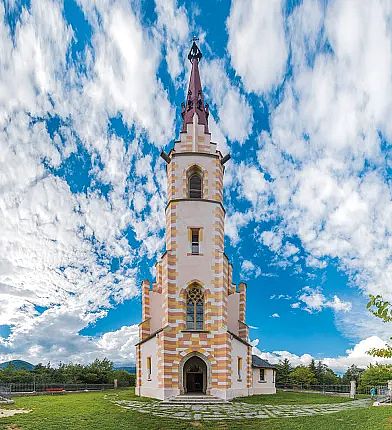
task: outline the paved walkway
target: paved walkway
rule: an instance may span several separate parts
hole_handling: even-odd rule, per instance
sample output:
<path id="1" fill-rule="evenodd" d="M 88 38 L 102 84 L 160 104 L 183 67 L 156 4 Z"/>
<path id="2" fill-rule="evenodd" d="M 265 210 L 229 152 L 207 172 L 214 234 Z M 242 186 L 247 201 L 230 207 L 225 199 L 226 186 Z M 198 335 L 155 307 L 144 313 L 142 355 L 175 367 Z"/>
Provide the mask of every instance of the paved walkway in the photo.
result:
<path id="1" fill-rule="evenodd" d="M 330 404 L 288 405 L 261 405 L 236 402 L 224 404 L 208 405 L 192 405 L 188 404 L 182 405 L 164 405 L 156 401 L 147 402 L 122 400 L 112 401 L 120 407 L 159 417 L 173 418 L 185 420 L 229 420 L 252 419 L 281 418 L 288 418 L 302 416 L 311 416 L 321 414 L 328 414 L 358 408 L 368 407 L 370 404 L 369 400 L 365 399 L 342 403 Z"/>

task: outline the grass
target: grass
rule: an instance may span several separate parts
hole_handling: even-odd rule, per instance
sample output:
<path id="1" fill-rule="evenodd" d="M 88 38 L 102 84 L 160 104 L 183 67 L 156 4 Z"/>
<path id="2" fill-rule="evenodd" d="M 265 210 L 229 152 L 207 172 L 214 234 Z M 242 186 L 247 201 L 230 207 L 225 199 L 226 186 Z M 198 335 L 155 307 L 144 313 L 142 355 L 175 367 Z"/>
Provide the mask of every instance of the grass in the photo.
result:
<path id="1" fill-rule="evenodd" d="M 363 430 L 392 430 L 392 409 L 387 407 L 358 409 L 326 415 L 285 419 L 274 419 L 208 422 L 192 422 L 175 419 L 156 417 L 130 410 L 123 409 L 105 399 L 105 395 L 113 396 L 114 392 L 99 392 L 50 396 L 24 397 L 16 398 L 14 408 L 24 408 L 33 410 L 28 414 L 22 414 L 7 418 L 0 418 L 0 430 L 7 430 L 115 430 L 166 430 L 187 430 L 195 428 L 203 430 L 247 430 L 251 429 L 274 430 L 344 430 L 348 429 Z M 276 396 L 254 397 L 255 402 L 258 398 L 264 404 L 271 404 L 330 403 L 338 398 L 312 394 L 279 392 Z M 136 398 L 130 389 L 115 391 L 119 399 L 130 400 Z M 148 398 L 142 401 L 150 401 Z"/>
<path id="2" fill-rule="evenodd" d="M 256 395 L 248 397 L 243 397 L 237 398 L 233 401 L 236 401 L 253 404 L 272 405 L 299 404 L 323 404 L 342 403 L 351 401 L 351 399 L 347 397 L 334 396 L 330 395 L 322 395 L 315 393 L 303 393 L 287 391 L 279 391 L 273 395 Z"/>

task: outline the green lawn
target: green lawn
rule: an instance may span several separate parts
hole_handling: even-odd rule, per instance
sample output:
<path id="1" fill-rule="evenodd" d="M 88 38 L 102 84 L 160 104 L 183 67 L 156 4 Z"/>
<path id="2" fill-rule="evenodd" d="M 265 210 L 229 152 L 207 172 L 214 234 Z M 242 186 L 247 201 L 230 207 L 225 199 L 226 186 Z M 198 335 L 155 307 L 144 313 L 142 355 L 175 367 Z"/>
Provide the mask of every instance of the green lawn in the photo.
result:
<path id="1" fill-rule="evenodd" d="M 273 405 L 296 404 L 327 404 L 348 402 L 352 400 L 347 397 L 334 396 L 328 395 L 322 395 L 315 393 L 304 393 L 285 391 L 279 391 L 273 395 L 257 395 L 246 397 L 236 398 L 235 401 L 244 402 L 252 404 L 261 404 L 265 405 L 269 404 Z"/>
<path id="2" fill-rule="evenodd" d="M 392 409 L 387 407 L 358 409 L 326 415 L 311 417 L 300 417 L 292 419 L 276 419 L 211 422 L 192 422 L 175 419 L 159 418 L 121 408 L 104 398 L 105 394 L 112 396 L 114 392 L 107 392 L 72 394 L 52 396 L 22 397 L 15 399 L 15 404 L 11 408 L 24 408 L 33 410 L 28 414 L 22 414 L 9 418 L 0 418 L 0 430 L 11 430 L 116 430 L 130 429 L 157 430 L 186 430 L 194 428 L 205 430 L 239 430 L 247 429 L 280 430 L 338 430 L 342 429 L 369 430 L 392 430 Z M 276 398 L 272 396 L 260 397 L 260 402 L 274 404 L 293 403 L 317 403 L 324 402 L 324 396 L 312 394 L 311 396 L 296 393 L 279 393 Z M 133 390 L 120 390 L 116 392 L 120 399 L 134 399 Z M 327 397 L 327 404 L 338 398 Z M 307 396 L 307 402 L 303 400 Z M 275 400 L 280 398 L 279 403 Z"/>

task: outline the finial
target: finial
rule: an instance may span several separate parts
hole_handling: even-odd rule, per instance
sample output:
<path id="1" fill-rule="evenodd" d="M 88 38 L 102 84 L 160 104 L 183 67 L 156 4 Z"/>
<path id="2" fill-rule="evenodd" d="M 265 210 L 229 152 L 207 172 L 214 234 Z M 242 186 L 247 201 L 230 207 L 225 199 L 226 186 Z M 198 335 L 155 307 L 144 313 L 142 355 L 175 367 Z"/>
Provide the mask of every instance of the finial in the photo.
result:
<path id="1" fill-rule="evenodd" d="M 202 57 L 202 54 L 199 48 L 196 43 L 199 39 L 199 38 L 195 36 L 192 37 L 192 42 L 193 42 L 190 50 L 188 56 L 189 61 L 192 62 L 193 59 L 198 59 L 196 60 L 200 61 Z"/>

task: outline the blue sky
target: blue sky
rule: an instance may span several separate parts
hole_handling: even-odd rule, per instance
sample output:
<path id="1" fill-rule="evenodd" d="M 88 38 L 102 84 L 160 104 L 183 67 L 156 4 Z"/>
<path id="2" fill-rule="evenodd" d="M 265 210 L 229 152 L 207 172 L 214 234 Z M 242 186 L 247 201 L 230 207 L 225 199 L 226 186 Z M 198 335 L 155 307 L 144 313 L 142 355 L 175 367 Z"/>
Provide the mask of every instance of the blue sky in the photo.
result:
<path id="1" fill-rule="evenodd" d="M 365 351 L 384 344 L 390 330 L 365 311 L 368 294 L 380 293 L 392 299 L 391 121 L 392 57 L 391 4 L 383 2 L 304 2 L 180 1 L 64 1 L 42 0 L 25 2 L 7 1 L 0 4 L 0 256 L 0 359 L 22 358 L 32 362 L 86 361 L 106 356 L 118 363 L 133 363 L 140 311 L 140 283 L 143 278 L 154 278 L 153 265 L 164 249 L 165 170 L 158 153 L 170 150 L 180 130 L 180 104 L 184 100 L 189 70 L 187 55 L 193 34 L 198 36 L 203 55 L 201 74 L 206 100 L 210 105 L 210 130 L 221 151 L 232 155 L 225 175 L 225 203 L 227 210 L 225 247 L 234 267 L 234 281 L 246 280 L 248 287 L 247 321 L 256 352 L 273 362 L 287 356 L 294 364 L 307 363 L 311 357 L 323 360 L 339 372 L 352 363 L 364 366 L 371 361 Z"/>

